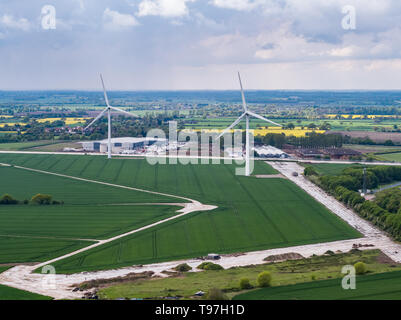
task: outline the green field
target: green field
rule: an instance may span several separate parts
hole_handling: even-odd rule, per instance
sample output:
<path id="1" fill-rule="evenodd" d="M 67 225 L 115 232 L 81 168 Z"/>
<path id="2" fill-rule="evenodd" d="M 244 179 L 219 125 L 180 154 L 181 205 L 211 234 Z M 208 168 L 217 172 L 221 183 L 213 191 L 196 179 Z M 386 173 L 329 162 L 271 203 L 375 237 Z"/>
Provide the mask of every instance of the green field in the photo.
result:
<path id="1" fill-rule="evenodd" d="M 397 153 L 393 153 L 377 154 L 377 156 L 378 158 L 383 160 L 388 161 L 401 162 L 401 152 L 395 152 Z"/>
<path id="2" fill-rule="evenodd" d="M 355 164 L 346 164 L 326 163 L 303 163 L 301 164 L 305 167 L 310 166 L 314 167 L 317 172 L 321 175 L 337 175 L 341 174 L 343 170 L 347 168 L 352 167 L 362 166 L 363 165 Z"/>
<path id="3" fill-rule="evenodd" d="M 356 279 L 356 290 L 344 290 L 341 285 L 341 279 L 335 279 L 311 282 L 293 285 L 277 287 L 265 288 L 256 290 L 236 296 L 234 300 L 401 300 L 401 270 L 395 272 L 391 272 L 371 275 L 359 276 Z"/>
<path id="4" fill-rule="evenodd" d="M 21 142 L 11 143 L 0 143 L 0 150 L 15 151 L 20 151 L 36 147 L 42 146 L 46 146 L 57 143 L 57 141 L 49 140 L 48 141 L 44 140 L 44 141 Z"/>
<path id="5" fill-rule="evenodd" d="M 175 215 L 179 207 L 168 205 L 148 205 L 154 203 L 176 203 L 178 199 L 87 182 L 10 167 L 0 166 L 0 196 L 7 193 L 20 200 L 29 199 L 36 193 L 51 194 L 55 199 L 64 201 L 63 205 L 38 206 L 34 205 L 22 205 L 0 206 L 0 263 L 36 262 L 46 260 L 92 244 L 91 239 L 105 239 L 149 224 Z"/>
<path id="6" fill-rule="evenodd" d="M 2 285 L 0 285 L 0 300 L 53 300 L 51 299 L 53 298 L 40 295 L 25 291 L 17 289 Z"/>
<path id="7" fill-rule="evenodd" d="M 218 209 L 211 211 L 194 213 L 110 243 L 56 263 L 57 272 L 73 273 L 78 271 L 103 269 L 199 256 L 212 252 L 225 253 L 254 250 L 339 240 L 359 237 L 360 234 L 334 215 L 291 182 L 285 179 L 260 179 L 234 175 L 235 165 L 148 165 L 146 160 L 118 159 L 109 160 L 99 156 L 29 155 L 1 154 L 0 162 L 9 163 L 105 181 L 183 196 L 191 197 L 204 203 L 217 205 Z M 258 161 L 254 163 L 258 171 L 262 171 L 267 174 L 277 172 L 264 162 Z"/>

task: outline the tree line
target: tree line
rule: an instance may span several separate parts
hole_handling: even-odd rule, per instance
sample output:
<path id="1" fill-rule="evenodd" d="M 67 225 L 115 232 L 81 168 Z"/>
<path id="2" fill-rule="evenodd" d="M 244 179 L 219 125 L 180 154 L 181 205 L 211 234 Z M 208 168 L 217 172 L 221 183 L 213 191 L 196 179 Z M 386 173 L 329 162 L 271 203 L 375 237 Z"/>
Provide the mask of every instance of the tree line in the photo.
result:
<path id="1" fill-rule="evenodd" d="M 341 174 L 332 176 L 325 175 L 320 176 L 313 167 L 306 167 L 304 173 L 311 181 L 317 184 L 329 193 L 359 214 L 362 217 L 370 221 L 380 228 L 386 231 L 397 240 L 401 240 L 401 190 L 398 188 L 393 188 L 376 193 L 376 197 L 374 201 L 367 200 L 359 194 L 358 190 L 362 188 L 363 180 L 363 168 L 359 167 L 353 167 L 343 170 Z M 366 174 L 366 184 L 367 188 L 375 188 L 380 184 L 389 183 L 395 181 L 401 181 L 401 167 L 391 166 L 375 166 L 367 169 Z"/>

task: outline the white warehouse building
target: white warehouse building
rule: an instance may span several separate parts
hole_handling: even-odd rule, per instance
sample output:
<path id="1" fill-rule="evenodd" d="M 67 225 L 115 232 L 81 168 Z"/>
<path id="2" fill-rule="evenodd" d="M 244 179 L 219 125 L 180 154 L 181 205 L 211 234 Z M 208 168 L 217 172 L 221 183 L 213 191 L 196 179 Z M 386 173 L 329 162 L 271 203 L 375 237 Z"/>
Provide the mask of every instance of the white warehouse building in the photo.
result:
<path id="1" fill-rule="evenodd" d="M 158 142 L 166 143 L 167 139 L 157 138 L 151 138 L 141 137 L 137 138 L 127 137 L 123 137 L 119 138 L 111 138 L 111 153 L 122 153 L 126 151 L 141 149 L 154 144 Z M 108 150 L 108 139 L 97 141 L 90 141 L 80 142 L 84 151 L 91 152 L 99 152 L 106 153 Z"/>
<path id="2" fill-rule="evenodd" d="M 288 158 L 289 156 L 288 154 L 281 150 L 275 147 L 268 145 L 263 145 L 265 146 L 254 147 L 253 149 L 258 156 L 268 158 Z"/>

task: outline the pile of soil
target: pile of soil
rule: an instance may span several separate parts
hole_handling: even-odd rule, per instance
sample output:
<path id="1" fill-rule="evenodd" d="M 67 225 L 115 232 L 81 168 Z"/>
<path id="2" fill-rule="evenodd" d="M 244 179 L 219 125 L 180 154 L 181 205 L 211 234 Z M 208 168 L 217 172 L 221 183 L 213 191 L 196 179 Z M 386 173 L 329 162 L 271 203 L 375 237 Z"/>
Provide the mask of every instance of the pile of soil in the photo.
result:
<path id="1" fill-rule="evenodd" d="M 301 255 L 302 254 L 292 252 L 288 253 L 275 255 L 272 255 L 265 258 L 262 260 L 269 262 L 280 262 L 288 260 L 297 260 L 305 258 Z"/>

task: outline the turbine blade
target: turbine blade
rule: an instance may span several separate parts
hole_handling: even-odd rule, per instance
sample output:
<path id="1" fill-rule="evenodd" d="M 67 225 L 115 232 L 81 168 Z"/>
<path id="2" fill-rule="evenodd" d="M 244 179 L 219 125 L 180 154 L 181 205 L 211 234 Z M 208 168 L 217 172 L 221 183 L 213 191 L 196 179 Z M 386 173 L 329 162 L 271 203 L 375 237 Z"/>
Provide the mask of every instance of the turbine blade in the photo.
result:
<path id="1" fill-rule="evenodd" d="M 104 115 L 107 110 L 107 108 L 103 110 L 90 124 L 84 128 L 84 131 L 88 129 L 91 126 L 99 119 Z"/>
<path id="2" fill-rule="evenodd" d="M 247 113 L 251 116 L 262 120 L 273 124 L 281 127 L 283 126 L 266 118 L 255 113 L 248 110 Z"/>
<path id="3" fill-rule="evenodd" d="M 244 111 L 247 112 L 248 108 L 247 110 L 247 106 L 244 93 L 240 74 L 238 71 L 238 76 L 241 89 L 242 100 Z"/>
<path id="4" fill-rule="evenodd" d="M 225 134 L 239 123 L 246 114 L 247 113 L 243 113 L 241 116 L 228 127 L 224 130 L 223 131 L 215 140 L 219 139 L 219 138 Z"/>
<path id="5" fill-rule="evenodd" d="M 110 106 L 111 109 L 117 111 L 121 113 L 123 113 L 130 116 L 137 117 L 139 116 L 136 115 L 131 113 L 116 107 L 112 107 Z"/>
<path id="6" fill-rule="evenodd" d="M 105 101 L 107 106 L 110 107 L 108 98 L 106 90 L 104 83 L 104 81 L 101 73 L 100 76 L 103 88 L 104 95 Z"/>

